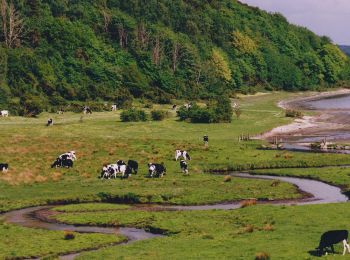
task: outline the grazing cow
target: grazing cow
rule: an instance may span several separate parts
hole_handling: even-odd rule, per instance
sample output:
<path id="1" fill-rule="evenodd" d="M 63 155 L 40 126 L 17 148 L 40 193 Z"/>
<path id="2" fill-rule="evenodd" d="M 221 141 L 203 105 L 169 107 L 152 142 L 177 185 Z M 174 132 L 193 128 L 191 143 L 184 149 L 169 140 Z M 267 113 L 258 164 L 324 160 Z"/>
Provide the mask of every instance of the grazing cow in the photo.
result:
<path id="1" fill-rule="evenodd" d="M 163 163 L 162 164 L 158 164 L 150 163 L 148 164 L 149 170 L 149 175 L 151 178 L 156 177 L 164 177 L 162 176 L 166 174 L 166 169 Z"/>
<path id="2" fill-rule="evenodd" d="M 345 255 L 347 249 L 350 254 L 350 247 L 347 241 L 348 239 L 348 231 L 346 230 L 331 230 L 333 231 L 328 231 L 323 234 L 322 234 L 318 248 L 316 248 L 319 252 L 320 256 L 324 254 L 324 249 L 331 247 L 332 252 L 334 255 L 334 244 L 336 244 L 340 242 L 343 242 L 344 251 L 343 249 L 343 255 Z"/>
<path id="3" fill-rule="evenodd" d="M 137 174 L 138 170 L 138 162 L 133 160 L 128 160 L 127 166 L 129 166 L 131 170 L 134 174 Z"/>
<path id="4" fill-rule="evenodd" d="M 117 105 L 112 105 L 111 108 L 112 111 L 117 111 Z"/>
<path id="5" fill-rule="evenodd" d="M 180 163 L 180 167 L 184 174 L 186 175 L 190 174 L 188 172 L 188 165 L 186 161 L 185 160 L 181 160 Z"/>
<path id="6" fill-rule="evenodd" d="M 0 171 L 5 172 L 7 172 L 9 168 L 9 165 L 6 163 L 0 163 Z"/>
<path id="7" fill-rule="evenodd" d="M 47 126 L 53 126 L 53 120 L 51 117 L 49 120 L 48 118 Z"/>
<path id="8" fill-rule="evenodd" d="M 59 167 L 66 168 L 73 168 L 73 164 L 74 164 L 72 159 L 67 158 L 61 159 L 62 158 L 57 158 L 55 162 L 51 165 L 51 168 L 55 168 Z"/>
<path id="9" fill-rule="evenodd" d="M 208 145 L 209 139 L 208 135 L 204 135 L 203 138 L 204 145 L 207 147 Z"/>
<path id="10" fill-rule="evenodd" d="M 7 110 L 2 110 L 1 112 L 0 110 L 0 115 L 3 117 L 8 117 L 9 115 L 9 111 Z"/>
<path id="11" fill-rule="evenodd" d="M 177 105 L 175 103 L 172 108 L 172 110 L 176 110 L 177 109 Z"/>
<path id="12" fill-rule="evenodd" d="M 128 178 L 131 173 L 131 169 L 130 167 L 126 165 L 111 164 L 103 167 L 102 170 L 100 177 L 101 178 L 108 179 L 113 178 L 111 177 L 117 178 L 117 174 L 121 173 L 121 178 Z"/>
<path id="13" fill-rule="evenodd" d="M 92 110 L 89 108 L 91 107 L 85 106 L 83 108 L 83 113 L 86 114 L 92 114 Z"/>
<path id="14" fill-rule="evenodd" d="M 181 156 L 184 160 L 191 160 L 191 158 L 188 152 L 187 151 L 177 150 L 176 150 L 175 154 L 175 158 L 176 162 Z"/>

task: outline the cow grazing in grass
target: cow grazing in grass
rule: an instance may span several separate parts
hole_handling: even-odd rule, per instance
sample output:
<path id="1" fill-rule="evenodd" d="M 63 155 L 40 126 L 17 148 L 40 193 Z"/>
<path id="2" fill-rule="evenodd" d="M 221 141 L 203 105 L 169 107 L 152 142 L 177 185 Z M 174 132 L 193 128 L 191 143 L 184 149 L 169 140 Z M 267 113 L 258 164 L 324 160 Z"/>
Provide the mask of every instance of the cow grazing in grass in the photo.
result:
<path id="1" fill-rule="evenodd" d="M 1 112 L 0 110 L 0 115 L 3 117 L 8 117 L 9 115 L 9 111 L 7 110 L 2 110 Z"/>
<path id="2" fill-rule="evenodd" d="M 9 168 L 9 165 L 6 163 L 0 163 L 0 171 L 5 172 L 7 172 Z"/>
<path id="3" fill-rule="evenodd" d="M 60 159 L 62 158 L 57 158 L 53 164 L 52 163 L 51 168 L 56 168 L 60 167 L 65 168 L 73 168 L 73 160 L 72 160 L 68 158 Z"/>
<path id="4" fill-rule="evenodd" d="M 166 169 L 163 163 L 161 164 L 150 163 L 148 164 L 149 170 L 149 177 L 153 178 L 154 177 L 163 177 L 166 173 Z"/>
<path id="5" fill-rule="evenodd" d="M 185 160 L 191 160 L 191 158 L 188 152 L 187 151 L 177 150 L 175 152 L 175 160 L 177 161 L 178 159 L 182 157 Z"/>
<path id="6" fill-rule="evenodd" d="M 102 179 L 106 179 L 117 178 L 117 174 L 121 174 L 121 178 L 128 178 L 131 173 L 131 169 L 130 167 L 126 165 L 111 164 L 103 167 L 101 173 L 100 178 Z"/>
<path id="7" fill-rule="evenodd" d="M 346 230 L 331 230 L 333 231 L 328 231 L 323 234 L 322 234 L 318 248 L 315 248 L 319 251 L 319 255 L 323 255 L 325 249 L 330 247 L 333 254 L 334 254 L 334 245 L 338 243 L 343 242 L 343 255 L 345 255 L 347 249 L 350 254 L 350 247 L 347 241 L 348 239 L 348 231 Z"/>
<path id="8" fill-rule="evenodd" d="M 138 163 L 138 162 L 134 160 L 128 160 L 127 166 L 129 166 L 132 172 L 132 173 L 137 174 L 138 172 L 138 166 L 139 168 Z"/>
<path id="9" fill-rule="evenodd" d="M 175 103 L 172 108 L 172 110 L 176 111 L 175 110 L 177 109 L 177 105 Z"/>
<path id="10" fill-rule="evenodd" d="M 51 117 L 49 120 L 48 118 L 47 126 L 53 126 L 53 120 Z"/>
<path id="11" fill-rule="evenodd" d="M 90 107 L 86 106 L 84 106 L 83 109 L 83 113 L 86 114 L 92 114 L 92 111 Z"/>
<path id="12" fill-rule="evenodd" d="M 186 161 L 185 160 L 181 160 L 180 163 L 180 167 L 183 173 L 187 175 L 189 174 L 188 171 L 188 165 Z"/>

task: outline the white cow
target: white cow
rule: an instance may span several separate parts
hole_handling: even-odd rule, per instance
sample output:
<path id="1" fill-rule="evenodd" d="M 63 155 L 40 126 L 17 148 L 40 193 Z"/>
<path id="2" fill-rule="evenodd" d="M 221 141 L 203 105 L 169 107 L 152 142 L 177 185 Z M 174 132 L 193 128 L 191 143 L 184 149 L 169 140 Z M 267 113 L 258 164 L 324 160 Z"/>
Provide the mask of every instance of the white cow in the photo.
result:
<path id="1" fill-rule="evenodd" d="M 112 105 L 111 107 L 112 111 L 117 111 L 117 105 Z"/>
<path id="2" fill-rule="evenodd" d="M 9 115 L 9 111 L 7 110 L 2 110 L 1 112 L 0 110 L 0 115 L 3 117 L 8 117 Z"/>

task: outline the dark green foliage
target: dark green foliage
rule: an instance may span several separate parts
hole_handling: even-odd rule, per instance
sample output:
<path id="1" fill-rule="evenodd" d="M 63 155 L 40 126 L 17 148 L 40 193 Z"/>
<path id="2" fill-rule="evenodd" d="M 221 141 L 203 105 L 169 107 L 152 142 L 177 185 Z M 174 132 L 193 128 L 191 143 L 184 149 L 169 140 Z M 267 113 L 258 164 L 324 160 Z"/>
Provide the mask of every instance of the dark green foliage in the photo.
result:
<path id="1" fill-rule="evenodd" d="M 187 120 L 193 123 L 230 123 L 232 120 L 233 110 L 231 104 L 230 99 L 225 97 L 218 97 L 216 100 L 204 108 L 197 106 L 199 105 L 193 104 L 188 110 L 186 107 L 182 107 L 176 112 L 180 120 L 183 121 Z"/>
<path id="2" fill-rule="evenodd" d="M 132 109 L 128 109 L 130 110 L 126 110 L 121 113 L 120 118 L 122 122 L 132 122 L 147 121 L 148 117 L 146 113 L 144 111 L 140 110 Z"/>
<path id="3" fill-rule="evenodd" d="M 36 96 L 28 94 L 26 95 L 21 97 L 20 102 L 21 107 L 20 114 L 24 116 L 36 116 L 38 115 L 44 110 L 45 106 L 43 99 L 40 96 Z"/>
<path id="4" fill-rule="evenodd" d="M 165 119 L 168 115 L 169 114 L 165 111 L 159 110 L 154 110 L 150 112 L 152 113 L 151 114 L 152 120 L 157 121 L 161 121 Z"/>
<path id="5" fill-rule="evenodd" d="M 168 104 L 174 98 L 212 98 L 223 93 L 244 92 L 254 92 L 258 86 L 270 89 L 299 90 L 315 89 L 318 85 L 330 86 L 349 79 L 350 71 L 349 61 L 327 37 L 319 37 L 306 29 L 288 24 L 287 20 L 279 14 L 269 14 L 256 8 L 252 8 L 232 0 L 195 1 L 173 0 L 144 1 L 138 0 L 126 1 L 122 0 L 100 1 L 29 0 L 31 1 L 13 1 L 25 21 L 26 33 L 15 49 L 7 49 L 0 43 L 0 103 L 8 106 L 12 99 L 22 97 L 28 94 L 43 97 L 52 106 L 62 106 L 67 101 L 78 101 L 103 100 L 116 103 L 120 108 L 129 108 L 133 98 L 144 98 L 156 103 Z M 200 118 L 210 118 L 212 114 L 202 111 Z M 0 29 L 0 41 L 4 39 Z"/>

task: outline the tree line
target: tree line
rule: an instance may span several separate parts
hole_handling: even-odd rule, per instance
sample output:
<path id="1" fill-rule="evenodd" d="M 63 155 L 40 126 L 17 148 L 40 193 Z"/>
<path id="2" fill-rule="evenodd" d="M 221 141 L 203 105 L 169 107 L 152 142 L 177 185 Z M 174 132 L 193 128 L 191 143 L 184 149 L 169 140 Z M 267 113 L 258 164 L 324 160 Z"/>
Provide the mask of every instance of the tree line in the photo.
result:
<path id="1" fill-rule="evenodd" d="M 173 98 L 201 98 L 208 99 L 220 95 L 230 96 L 237 92 L 249 93 L 261 88 L 272 90 L 286 90 L 290 91 L 315 89 L 321 86 L 330 86 L 348 82 L 350 73 L 349 59 L 326 37 L 319 37 L 307 29 L 289 24 L 282 15 L 268 13 L 233 0 L 147 0 L 77 0 L 73 1 L 59 0 L 1 0 L 0 61 L 0 105 L 14 107 L 29 100 L 39 100 L 46 106 L 59 106 L 72 101 L 87 101 L 96 100 L 118 102 L 135 98 L 141 98 L 160 103 L 167 103 Z"/>

